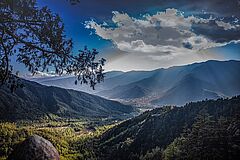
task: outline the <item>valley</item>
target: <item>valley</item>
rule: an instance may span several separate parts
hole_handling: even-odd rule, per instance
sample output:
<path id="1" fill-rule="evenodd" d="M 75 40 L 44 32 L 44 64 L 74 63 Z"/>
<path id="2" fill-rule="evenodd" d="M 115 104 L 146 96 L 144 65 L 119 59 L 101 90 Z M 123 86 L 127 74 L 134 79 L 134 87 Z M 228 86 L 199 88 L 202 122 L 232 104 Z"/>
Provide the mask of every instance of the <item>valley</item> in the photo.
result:
<path id="1" fill-rule="evenodd" d="M 200 143 L 204 142 L 207 150 L 211 149 L 214 155 L 209 154 L 203 150 L 201 156 L 210 157 L 221 154 L 220 159 L 226 159 L 226 154 L 232 158 L 239 156 L 238 142 L 240 137 L 239 133 L 240 97 L 238 96 L 240 89 L 238 82 L 240 77 L 237 71 L 240 66 L 239 61 L 209 61 L 201 63 L 152 71 L 114 72 L 106 73 L 106 81 L 99 84 L 93 92 L 86 93 L 78 89 L 82 87 L 73 85 L 74 77 L 51 77 L 28 79 L 20 79 L 24 86 L 11 93 L 7 87 L 2 87 L 0 91 L 0 148 L 0 159 L 5 160 L 20 143 L 31 135 L 38 135 L 50 141 L 56 148 L 60 155 L 61 160 L 93 159 L 106 160 L 110 159 L 123 160 L 145 160 L 154 159 L 158 160 L 183 159 L 191 159 L 198 156 L 196 141 Z M 213 71 L 216 65 L 223 66 L 221 74 Z M 209 69 L 214 76 L 209 75 L 208 79 L 200 74 L 206 75 Z M 205 136 L 201 138 L 196 136 L 196 130 Z M 227 89 L 223 90 L 220 85 L 228 85 Z M 218 150 L 222 150 L 224 154 L 217 153 Z M 216 137 L 220 142 L 213 141 Z M 226 137 L 229 141 L 221 140 Z M 206 139 L 213 139 L 206 143 Z M 223 147 L 228 144 L 228 149 Z M 188 149 L 188 145 L 193 146 Z M 224 77 L 220 77 L 225 73 Z"/>
<path id="2" fill-rule="evenodd" d="M 86 86 L 76 86 L 74 83 L 74 77 L 61 77 L 39 78 L 29 79 L 45 85 L 63 87 L 61 88 L 78 90 L 86 92 L 107 98 L 119 101 L 139 107 L 143 109 L 146 107 L 149 108 L 155 108 L 164 105 L 184 105 L 185 103 L 208 99 L 214 99 L 234 96 L 240 94 L 240 76 L 239 72 L 240 68 L 240 62 L 232 60 L 230 61 L 216 61 L 212 60 L 206 62 L 190 64 L 190 65 L 172 67 L 165 69 L 159 69 L 151 71 L 110 72 L 105 73 L 105 79 L 103 83 L 97 85 L 95 90 L 90 89 L 86 90 Z M 43 79 L 47 79 L 44 82 Z"/>
<path id="3" fill-rule="evenodd" d="M 19 88 L 15 93 L 11 93 L 7 87 L 0 89 L 0 110 L 1 108 L 0 119 L 3 120 L 9 121 L 30 120 L 48 120 L 75 119 L 85 119 L 99 121 L 97 120 L 105 121 L 109 121 L 120 120 L 132 117 L 137 111 L 133 107 L 129 105 L 125 105 L 118 102 L 105 99 L 97 96 L 82 92 L 73 90 L 69 90 L 56 87 L 49 87 L 41 85 L 35 82 L 27 81 L 22 78 L 22 82 L 24 86 L 23 88 Z"/>
<path id="4" fill-rule="evenodd" d="M 0 159 L 5 160 L 10 153 L 14 150 L 15 146 L 31 135 L 37 134 L 49 140 L 56 148 L 60 155 L 61 160 L 93 159 L 108 160 L 108 159 L 127 160 L 139 159 L 143 160 L 154 159 L 158 160 L 181 159 L 191 159 L 197 156 L 215 158 L 215 155 L 218 155 L 218 159 L 226 159 L 226 157 L 233 159 L 239 156 L 239 143 L 240 137 L 239 133 L 240 97 L 238 96 L 228 99 L 223 99 L 202 101 L 193 103 L 193 102 L 181 107 L 168 106 L 147 111 L 131 119 L 120 122 L 112 122 L 109 124 L 99 124 L 88 121 L 70 120 L 66 121 L 29 121 L 5 122 L 0 122 Z M 198 147 L 203 147 L 204 144 L 204 150 L 198 151 Z M 197 136 L 200 132 L 203 136 Z"/>
<path id="5" fill-rule="evenodd" d="M 240 0 L 171 0 L 167 1 L 161 0 L 14 0 L 0 0 L 0 160 L 238 160 L 240 156 L 240 14 Z"/>
<path id="6" fill-rule="evenodd" d="M 30 136 L 35 134 L 45 138 L 49 140 L 56 148 L 60 155 L 60 160 L 69 160 L 86 159 L 86 157 L 91 157 L 92 160 L 95 157 L 92 148 L 91 139 L 97 138 L 104 132 L 114 126 L 114 125 L 95 126 L 94 128 L 91 124 L 85 121 L 79 122 L 58 122 L 60 121 L 36 122 L 25 121 L 23 122 L 14 123 L 10 122 L 0 122 L 0 159 L 5 160 L 12 151 L 13 151 L 17 144 L 21 143 L 23 140 Z"/>

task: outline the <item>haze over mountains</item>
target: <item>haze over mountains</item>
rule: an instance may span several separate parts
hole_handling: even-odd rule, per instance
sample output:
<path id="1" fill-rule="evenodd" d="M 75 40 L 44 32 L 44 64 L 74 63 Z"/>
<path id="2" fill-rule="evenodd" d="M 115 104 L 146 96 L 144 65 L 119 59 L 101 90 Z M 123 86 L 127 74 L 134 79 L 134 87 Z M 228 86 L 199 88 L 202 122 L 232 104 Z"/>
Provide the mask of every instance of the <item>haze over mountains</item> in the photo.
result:
<path id="1" fill-rule="evenodd" d="M 240 94 L 240 61 L 231 60 L 229 61 L 216 61 L 212 60 L 206 62 L 190 64 L 190 65 L 172 67 L 165 69 L 159 69 L 151 71 L 135 71 L 125 72 L 115 71 L 106 73 L 106 77 L 104 82 L 96 86 L 96 90 L 92 90 L 86 86 L 78 86 L 74 85 L 75 77 L 62 77 L 40 78 L 31 79 L 45 85 L 51 85 L 83 91 L 105 97 L 111 99 L 115 99 L 127 101 L 131 101 L 145 105 L 153 105 L 157 106 L 164 105 L 182 105 L 188 102 L 209 99 L 216 99 L 222 97 L 231 97 Z"/>

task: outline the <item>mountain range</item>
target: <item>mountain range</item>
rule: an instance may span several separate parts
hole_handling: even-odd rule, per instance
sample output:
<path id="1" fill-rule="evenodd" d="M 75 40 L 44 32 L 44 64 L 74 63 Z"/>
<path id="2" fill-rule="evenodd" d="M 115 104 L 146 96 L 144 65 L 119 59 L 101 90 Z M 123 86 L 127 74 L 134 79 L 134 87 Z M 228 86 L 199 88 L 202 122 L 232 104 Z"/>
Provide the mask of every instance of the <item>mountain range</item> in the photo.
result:
<path id="1" fill-rule="evenodd" d="M 134 113 L 134 108 L 128 105 L 124 105 L 118 102 L 110 100 L 105 99 L 97 96 L 82 92 L 73 90 L 60 88 L 56 87 L 42 85 L 35 82 L 25 80 L 21 79 L 24 86 L 23 88 L 19 88 L 13 93 L 6 87 L 1 87 L 0 92 L 0 120 L 8 120 L 12 121 L 23 120 L 36 120 L 44 118 L 52 119 L 53 118 L 63 118 L 92 119 L 96 118 L 119 119 L 130 116 L 133 111 Z"/>
<path id="2" fill-rule="evenodd" d="M 155 106 L 168 105 L 182 105 L 189 102 L 207 99 L 216 99 L 222 97 L 229 97 L 240 94 L 240 61 L 231 60 L 229 61 L 219 61 L 211 60 L 206 62 L 196 63 L 188 65 L 171 67 L 166 69 L 158 69 L 151 71 L 135 71 L 125 72 L 115 71 L 106 73 L 104 82 L 96 86 L 96 90 L 92 91 L 87 86 L 75 86 L 74 84 L 75 78 L 71 76 L 69 77 L 54 77 L 46 79 L 46 78 L 38 79 L 40 78 L 30 79 L 45 85 L 54 86 L 79 90 L 111 99 L 115 99 L 140 103 L 144 105 L 151 105 Z"/>

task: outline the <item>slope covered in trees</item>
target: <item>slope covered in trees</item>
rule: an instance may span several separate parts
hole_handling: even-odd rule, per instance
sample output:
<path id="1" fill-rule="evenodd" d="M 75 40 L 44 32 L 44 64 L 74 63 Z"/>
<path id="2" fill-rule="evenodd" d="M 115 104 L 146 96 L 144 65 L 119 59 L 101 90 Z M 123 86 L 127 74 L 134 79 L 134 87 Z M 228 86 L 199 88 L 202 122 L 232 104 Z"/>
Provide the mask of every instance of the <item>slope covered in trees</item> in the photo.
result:
<path id="1" fill-rule="evenodd" d="M 45 118 L 49 119 L 68 118 L 110 118 L 108 119 L 120 118 L 131 115 L 129 114 L 134 111 L 133 106 L 124 105 L 118 102 L 113 101 L 104 99 L 100 97 L 88 94 L 83 92 L 63 89 L 61 88 L 44 86 L 37 83 L 23 80 L 22 81 L 25 87 L 17 89 L 13 94 L 6 87 L 0 89 L 0 120 L 12 121 L 21 120 L 37 120 Z"/>
<path id="2" fill-rule="evenodd" d="M 122 123 L 116 126 L 105 133 L 101 137 L 96 143 L 97 149 L 97 155 L 99 155 L 101 159 L 120 159 L 124 160 L 133 159 L 232 159 L 239 156 L 240 146 L 239 120 L 240 110 L 240 96 L 229 99 L 210 100 L 193 103 L 190 103 L 182 107 L 173 107 L 169 106 L 148 111 L 136 117 Z"/>
<path id="3" fill-rule="evenodd" d="M 0 123 L 0 156 L 7 157 L 12 151 L 16 145 L 30 135 L 35 134 L 42 136 L 55 145 L 62 158 L 71 159 L 101 159 L 106 160 L 110 159 L 123 160 L 151 160 L 190 159 L 218 159 L 222 160 L 229 159 L 235 159 L 240 156 L 240 144 L 240 123 L 239 119 L 240 111 L 240 96 L 229 99 L 223 99 L 202 101 L 188 104 L 182 107 L 178 107 L 168 106 L 148 111 L 134 118 L 128 120 L 117 125 L 113 125 L 108 127 L 103 126 L 99 131 L 97 126 L 89 128 L 90 124 L 67 122 L 61 123 L 59 122 L 39 124 L 35 124 L 31 127 L 26 124 L 10 123 Z"/>

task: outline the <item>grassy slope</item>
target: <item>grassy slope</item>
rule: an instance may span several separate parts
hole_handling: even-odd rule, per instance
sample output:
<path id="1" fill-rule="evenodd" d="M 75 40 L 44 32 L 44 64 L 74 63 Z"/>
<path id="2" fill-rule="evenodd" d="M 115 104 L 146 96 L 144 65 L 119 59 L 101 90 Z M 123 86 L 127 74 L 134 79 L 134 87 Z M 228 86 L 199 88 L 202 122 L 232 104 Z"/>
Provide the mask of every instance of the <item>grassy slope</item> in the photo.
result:
<path id="1" fill-rule="evenodd" d="M 56 148 L 60 154 L 62 160 L 70 160 L 91 158 L 92 159 L 96 158 L 94 153 L 92 149 L 91 139 L 96 138 L 108 129 L 114 125 L 107 125 L 99 127 L 90 127 L 89 125 L 82 122 L 60 122 L 38 123 L 34 123 L 30 125 L 29 123 L 24 123 L 20 124 L 14 123 L 2 122 L 0 125 L 0 159 L 4 160 L 11 152 L 17 144 L 21 142 L 30 135 L 35 134 L 39 135 L 45 138 L 51 142 Z"/>

